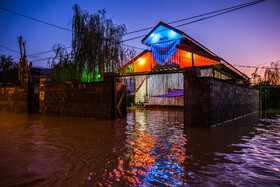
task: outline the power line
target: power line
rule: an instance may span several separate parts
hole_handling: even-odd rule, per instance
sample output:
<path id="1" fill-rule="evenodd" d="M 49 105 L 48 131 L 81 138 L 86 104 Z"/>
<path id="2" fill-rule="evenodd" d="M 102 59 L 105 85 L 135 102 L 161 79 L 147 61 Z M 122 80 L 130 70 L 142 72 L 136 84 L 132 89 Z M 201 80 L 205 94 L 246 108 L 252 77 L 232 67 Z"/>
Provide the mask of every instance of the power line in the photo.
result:
<path id="1" fill-rule="evenodd" d="M 238 8 L 235 8 L 218 14 L 213 15 L 206 17 L 196 20 L 182 24 L 175 26 L 174 27 L 174 28 L 179 27 L 180 27 L 190 24 L 201 21 L 211 18 L 224 14 L 234 11 L 247 7 L 260 3 L 265 1 L 267 0 L 258 0 L 260 1 L 256 1 L 249 3 L 244 4 L 241 6 L 240 4 Z M 129 41 L 140 38 L 145 36 L 147 35 L 142 35 L 138 36 L 124 40 L 123 39 L 120 43 L 126 42 Z M 169 29 L 164 29 L 155 33 L 159 33 L 164 31 Z M 188 19 L 187 17 L 186 19 Z"/>
<path id="2" fill-rule="evenodd" d="M 19 54 L 21 53 L 17 51 L 9 48 L 0 44 L 1 47 L 16 53 L 20 53 Z"/>
<path id="3" fill-rule="evenodd" d="M 32 56 L 37 55 L 44 54 L 56 51 L 57 50 L 48 50 L 50 51 L 46 51 L 35 53 L 28 55 L 26 56 Z M 123 44 L 119 44 L 121 45 L 133 48 L 141 50 L 146 50 L 144 48 L 136 47 L 131 45 Z M 66 47 L 64 48 L 73 48 L 70 46 Z"/>
<path id="4" fill-rule="evenodd" d="M 49 58 L 45 58 L 34 60 L 30 61 L 33 62 L 34 62 L 46 60 L 49 60 L 54 57 L 47 57 Z"/>
<path id="5" fill-rule="evenodd" d="M 1 9 L 8 12 L 24 17 L 32 20 L 35 21 L 48 25 L 54 27 L 58 28 L 68 31 L 72 32 L 71 31 L 71 30 L 60 26 L 49 23 L 44 21 L 38 20 L 38 19 L 27 16 L 20 13 L 15 12 L 5 8 L 1 7 L 0 8 Z"/>
<path id="6" fill-rule="evenodd" d="M 175 23 L 203 16 L 219 12 L 227 10 L 230 10 L 225 12 L 224 12 L 210 16 L 196 20 L 176 26 L 176 27 L 180 27 L 185 25 L 193 23 L 207 19 L 221 15 L 233 11 L 250 6 L 254 5 L 261 2 L 265 1 L 267 0 L 257 0 L 259 1 L 255 1 L 238 5 L 219 10 L 206 13 L 195 16 L 190 17 L 174 21 L 167 23 L 170 24 Z M 46 24 L 59 28 L 69 31 L 71 31 L 71 30 L 58 26 L 52 24 L 27 16 L 9 10 L 2 7 L 0 7 L 0 9 L 28 18 Z M 153 28 L 154 27 L 150 27 L 142 29 L 141 29 L 134 31 L 129 32 L 123 35 L 123 36 L 126 35 L 139 32 Z M 129 41 L 140 38 L 145 36 L 147 35 L 143 35 L 135 37 L 120 41 L 119 43 L 121 43 Z M 48 50 L 50 51 L 45 51 L 32 54 L 26 56 L 31 56 L 35 55 L 48 53 L 53 51 L 55 50 Z M 164 30 L 160 31 L 158 32 L 163 32 Z M 70 48 L 72 47 L 68 47 L 66 48 Z"/>
<path id="7" fill-rule="evenodd" d="M 31 54 L 27 55 L 28 56 L 33 56 L 43 54 L 49 53 L 54 51 L 56 50 L 48 50 L 50 51 L 45 51 Z"/>
<path id="8" fill-rule="evenodd" d="M 234 64 L 233 66 L 235 66 L 247 68 L 261 68 L 259 66 L 255 66 L 243 65 Z"/>
<path id="9" fill-rule="evenodd" d="M 185 26 L 185 25 L 197 22 L 211 18 L 221 15 L 234 11 L 247 7 L 260 3 L 265 1 L 267 0 L 258 0 L 260 1 L 256 1 L 249 3 L 246 4 L 246 5 L 235 8 L 224 12 L 220 13 L 210 16 L 196 20 L 186 23 L 175 26 L 176 27 L 178 27 Z"/>
<path id="10" fill-rule="evenodd" d="M 257 65 L 244 65 L 234 64 L 234 66 L 242 67 L 247 68 L 260 68 L 265 69 L 263 68 L 275 69 L 275 68 L 267 66 L 260 66 L 268 63 L 279 63 L 280 61 L 279 59 L 278 61 L 274 62 L 268 62 Z"/>
<path id="11" fill-rule="evenodd" d="M 271 62 L 268 62 L 264 63 L 256 65 L 256 66 L 260 66 L 268 63 L 272 63 Z M 277 60 L 277 62 L 278 62 L 278 61 Z"/>
<path id="12" fill-rule="evenodd" d="M 222 12 L 222 13 L 211 16 L 197 20 L 183 24 L 176 26 L 177 27 L 183 26 L 187 24 L 189 24 L 207 19 L 221 15 L 226 13 L 250 6 L 261 2 L 265 1 L 267 0 L 258 0 L 260 1 L 255 1 L 238 5 L 222 9 L 206 13 L 195 16 L 190 17 L 178 20 L 173 21 L 168 23 L 169 24 L 171 24 L 192 19 L 203 16 L 219 12 L 227 10 L 228 10 L 230 11 Z M 14 14 L 19 15 L 32 20 L 45 24 L 58 28 L 68 31 L 70 31 L 72 30 L 59 26 L 43 21 L 18 13 L 2 7 L 0 7 L 0 9 L 7 11 Z M 146 28 L 137 30 L 129 32 L 123 35 L 121 36 L 123 36 L 139 32 L 143 31 L 154 28 L 152 27 L 148 27 Z M 137 39 L 146 35 L 141 35 L 143 36 L 136 37 L 123 41 L 123 42 L 132 40 Z M 230 10 L 228 9 L 232 9 Z"/>
<path id="13" fill-rule="evenodd" d="M 47 53 L 55 51 L 56 50 L 50 50 L 48 51 L 36 53 L 29 55 L 26 56 L 34 56 L 35 55 Z M 123 44 L 119 44 L 121 45 L 137 49 L 141 50 L 145 50 L 147 49 L 136 47 L 131 45 Z M 50 60 L 49 59 L 53 58 L 53 56 L 51 57 L 45 58 L 33 60 L 30 61 L 34 62 L 46 60 Z M 64 47 L 67 48 L 72 48 L 70 47 Z"/>
<path id="14" fill-rule="evenodd" d="M 168 24 L 188 20 L 186 19 L 191 19 L 202 16 L 226 10 L 227 10 L 229 11 L 227 11 L 217 14 L 203 18 L 189 22 L 180 25 L 174 26 L 176 27 L 180 27 L 189 24 L 193 23 L 207 19 L 221 15 L 227 13 L 243 8 L 254 5 L 261 2 L 265 1 L 267 0 L 258 0 L 260 1 L 255 1 L 227 8 L 199 15 L 183 19 L 171 22 Z M 71 30 L 58 26 L 33 18 L 11 11 L 2 7 L 0 7 L 0 9 L 2 9 L 18 15 L 23 16 L 30 19 L 46 24 L 59 28 L 69 31 L 71 31 Z M 140 36 L 139 36 L 124 40 L 123 40 L 118 43 L 122 43 L 143 37 L 147 35 L 142 35 Z M 32 54 L 26 56 L 31 56 L 41 54 L 48 53 L 56 50 L 48 50 L 50 51 L 46 51 Z M 125 35 L 134 33 L 149 29 L 152 27 L 148 27 L 150 28 L 146 28 L 134 31 L 124 34 Z M 164 30 L 160 31 L 158 32 L 163 32 Z M 72 47 L 68 47 L 66 48 L 70 48 Z M 231 9 L 229 10 L 227 9 Z M 236 7 L 238 8 L 235 8 Z"/>
<path id="15" fill-rule="evenodd" d="M 53 52 L 57 50 L 48 50 L 50 51 L 46 51 L 35 53 L 28 55 L 26 56 L 31 56 L 43 54 Z M 67 48 L 72 48 L 70 47 L 64 47 Z"/>
<path id="16" fill-rule="evenodd" d="M 136 49 L 142 50 L 146 50 L 146 49 L 134 46 L 125 44 L 119 44 L 121 45 L 129 47 Z"/>
<path id="17" fill-rule="evenodd" d="M 212 61 L 216 61 L 214 60 L 210 61 L 208 60 L 194 59 L 196 60 L 194 61 L 208 62 L 213 64 L 217 63 Z M 55 56 L 50 56 L 52 57 L 44 58 L 31 61 L 34 62 L 46 60 L 49 60 Z M 179 55 L 174 55 L 174 57 L 180 58 L 181 57 L 182 58 L 191 60 L 192 58 Z M 138 48 L 138 47 L 126 45 L 126 46 L 134 48 Z M 72 58 L 74 57 L 69 57 Z M 206 56 L 205 58 L 207 58 Z"/>
<path id="18" fill-rule="evenodd" d="M 237 8 L 238 7 L 242 7 L 246 5 L 249 5 L 253 3 L 259 2 L 260 1 L 256 1 L 252 2 L 241 4 L 234 6 L 218 10 L 202 14 L 186 18 L 169 22 L 166 24 L 171 24 L 180 22 L 185 21 L 187 20 L 196 18 L 204 16 L 215 13 L 225 11 L 231 9 Z M 139 32 L 155 28 L 152 26 L 153 27 L 149 27 L 133 31 L 126 33 L 125 35 L 133 34 Z"/>

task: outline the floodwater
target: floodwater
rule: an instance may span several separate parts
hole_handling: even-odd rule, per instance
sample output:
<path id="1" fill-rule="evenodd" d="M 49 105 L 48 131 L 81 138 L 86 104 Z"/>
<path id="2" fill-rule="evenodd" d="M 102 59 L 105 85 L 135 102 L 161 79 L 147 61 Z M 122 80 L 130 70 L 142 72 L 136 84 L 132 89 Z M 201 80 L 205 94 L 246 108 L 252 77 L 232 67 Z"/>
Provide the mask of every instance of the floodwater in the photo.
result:
<path id="1" fill-rule="evenodd" d="M 259 119 L 259 115 L 253 115 L 228 124 L 209 128 L 188 127 L 184 128 L 183 111 L 141 110 L 129 110 L 126 119 L 112 121 L 81 118 L 20 114 L 0 112 L 0 186 L 146 186 L 280 186 L 280 115 L 275 113 Z"/>

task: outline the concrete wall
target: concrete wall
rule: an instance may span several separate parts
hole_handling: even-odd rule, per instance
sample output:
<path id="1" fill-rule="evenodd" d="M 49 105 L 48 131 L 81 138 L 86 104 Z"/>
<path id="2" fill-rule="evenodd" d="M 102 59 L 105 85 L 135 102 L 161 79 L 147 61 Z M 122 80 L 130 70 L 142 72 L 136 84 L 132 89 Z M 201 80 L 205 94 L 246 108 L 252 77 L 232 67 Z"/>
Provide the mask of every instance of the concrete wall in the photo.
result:
<path id="1" fill-rule="evenodd" d="M 114 76 L 106 75 L 103 82 L 80 83 L 56 84 L 50 84 L 44 83 L 43 78 L 40 83 L 40 113 L 52 115 L 63 115 L 72 116 L 89 117 L 109 119 L 113 119 L 115 114 L 115 103 L 114 84 L 115 86 Z M 42 94 L 44 96 L 42 99 Z"/>
<path id="2" fill-rule="evenodd" d="M 229 120 L 243 116 L 258 111 L 259 107 L 259 91 L 255 89 L 245 86 L 237 85 L 220 79 L 210 78 L 210 103 L 211 119 L 210 124 L 217 124 Z"/>
<path id="3" fill-rule="evenodd" d="M 200 73 L 199 69 L 195 68 L 187 68 L 184 74 L 184 82 L 185 100 L 184 104 L 185 114 L 185 124 L 190 125 L 198 125 L 207 126 L 214 125 L 235 119 L 254 112 L 258 111 L 259 105 L 259 94 L 258 90 L 252 89 L 247 86 L 243 86 L 223 80 L 215 78 L 205 77 L 200 77 Z"/>
<path id="4" fill-rule="evenodd" d="M 5 110 L 13 112 L 17 112 L 26 113 L 28 112 L 28 89 L 26 88 L 22 88 L 19 86 L 1 86 L 0 89 L 0 110 Z"/>

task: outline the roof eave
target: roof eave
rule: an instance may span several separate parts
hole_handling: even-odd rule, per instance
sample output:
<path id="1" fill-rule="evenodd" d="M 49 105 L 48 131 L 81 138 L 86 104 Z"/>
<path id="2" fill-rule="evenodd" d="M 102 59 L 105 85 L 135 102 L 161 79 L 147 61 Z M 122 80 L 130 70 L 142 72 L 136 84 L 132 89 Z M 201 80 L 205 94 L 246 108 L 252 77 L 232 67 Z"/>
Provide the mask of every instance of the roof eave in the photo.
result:
<path id="1" fill-rule="evenodd" d="M 123 66 L 122 67 L 121 69 L 125 68 L 134 62 L 140 57 L 147 53 L 147 52 L 151 52 L 149 50 L 145 50 L 143 51 L 131 60 L 128 62 Z"/>

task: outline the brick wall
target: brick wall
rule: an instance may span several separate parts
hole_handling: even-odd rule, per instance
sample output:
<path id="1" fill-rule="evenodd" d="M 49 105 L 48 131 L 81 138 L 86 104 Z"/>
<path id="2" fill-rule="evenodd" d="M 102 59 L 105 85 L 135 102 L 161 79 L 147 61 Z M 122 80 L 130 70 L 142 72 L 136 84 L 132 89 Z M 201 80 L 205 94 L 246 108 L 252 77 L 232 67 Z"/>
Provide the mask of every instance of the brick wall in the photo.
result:
<path id="1" fill-rule="evenodd" d="M 46 84 L 41 81 L 40 86 L 40 94 L 44 91 L 44 97 L 43 101 L 40 97 L 40 113 L 54 115 L 80 116 L 81 117 L 92 117 L 96 118 L 113 119 L 114 117 L 115 108 L 114 91 L 114 77 L 110 76 L 106 76 L 104 82 L 79 83 L 57 84 Z"/>
<path id="2" fill-rule="evenodd" d="M 198 125 L 207 126 L 214 125 L 228 121 L 258 111 L 259 107 L 259 91 L 248 87 L 239 85 L 223 80 L 215 78 L 204 77 L 200 77 L 200 73 L 199 69 L 195 68 L 187 68 L 184 74 L 184 86 L 185 96 L 184 98 L 185 124 L 190 125 Z"/>
<path id="3" fill-rule="evenodd" d="M 27 113 L 28 111 L 28 92 L 27 88 L 22 88 L 19 86 L 1 86 L 0 89 L 0 110 L 5 110 L 15 112 Z"/>
<path id="4" fill-rule="evenodd" d="M 243 86 L 232 83 L 220 79 L 210 78 L 210 99 L 211 97 L 210 103 L 211 119 L 210 123 L 215 124 L 219 123 L 252 113 L 258 111 L 259 107 L 259 91 L 255 89 L 250 88 L 247 86 Z"/>

